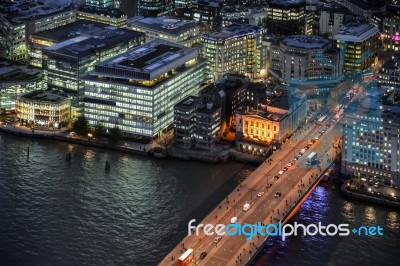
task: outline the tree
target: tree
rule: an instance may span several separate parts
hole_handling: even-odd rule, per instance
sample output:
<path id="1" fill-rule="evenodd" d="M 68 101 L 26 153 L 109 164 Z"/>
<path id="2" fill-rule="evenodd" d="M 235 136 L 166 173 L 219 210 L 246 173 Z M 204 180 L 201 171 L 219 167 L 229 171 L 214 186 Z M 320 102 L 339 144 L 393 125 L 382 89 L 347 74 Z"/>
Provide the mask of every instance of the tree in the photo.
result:
<path id="1" fill-rule="evenodd" d="M 123 139 L 123 135 L 121 130 L 116 126 L 110 130 L 110 134 L 109 141 L 111 144 L 116 144 Z"/>
<path id="2" fill-rule="evenodd" d="M 73 124 L 73 130 L 74 130 L 76 134 L 81 135 L 86 135 L 88 132 L 88 122 L 84 115 L 82 115 L 77 118 L 77 119 Z"/>
<path id="3" fill-rule="evenodd" d="M 106 137 L 105 136 L 105 128 L 101 123 L 97 123 L 94 128 L 94 137 L 98 138 L 98 139 Z"/>

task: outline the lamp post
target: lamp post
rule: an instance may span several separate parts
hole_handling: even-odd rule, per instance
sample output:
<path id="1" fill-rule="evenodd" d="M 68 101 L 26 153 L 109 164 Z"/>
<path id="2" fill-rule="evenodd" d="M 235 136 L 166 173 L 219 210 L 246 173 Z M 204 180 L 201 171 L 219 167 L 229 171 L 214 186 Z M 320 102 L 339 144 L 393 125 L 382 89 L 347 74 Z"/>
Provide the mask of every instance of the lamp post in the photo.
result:
<path id="1" fill-rule="evenodd" d="M 250 204 L 252 204 L 252 194 L 254 190 L 255 192 L 255 189 L 249 189 L 251 192 L 251 199 Z"/>

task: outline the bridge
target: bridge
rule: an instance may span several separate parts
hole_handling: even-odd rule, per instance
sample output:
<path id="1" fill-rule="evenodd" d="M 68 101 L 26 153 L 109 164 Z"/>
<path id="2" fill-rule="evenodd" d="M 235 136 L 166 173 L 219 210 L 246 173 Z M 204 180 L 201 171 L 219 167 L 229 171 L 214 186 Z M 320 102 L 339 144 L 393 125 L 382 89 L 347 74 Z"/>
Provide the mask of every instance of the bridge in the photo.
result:
<path id="1" fill-rule="evenodd" d="M 272 224 L 285 223 L 294 216 L 308 196 L 319 183 L 324 173 L 330 166 L 332 162 L 340 152 L 341 120 L 333 121 L 333 116 L 326 107 L 324 111 L 328 118 L 320 125 L 316 125 L 309 122 L 302 127 L 295 135 L 253 172 L 233 191 L 203 220 L 193 224 L 230 224 L 232 217 L 237 217 L 238 223 L 255 224 L 259 222 L 266 224 Z M 226 235 L 219 239 L 214 236 L 206 236 L 202 230 L 200 234 L 187 236 L 161 261 L 159 265 L 177 265 L 179 257 L 189 248 L 193 250 L 193 260 L 188 264 L 178 264 L 183 265 L 249 265 L 259 252 L 269 236 L 257 236 L 248 241 L 244 235 L 230 236 Z M 307 157 L 311 152 L 317 152 L 317 166 L 311 166 L 306 163 Z M 244 211 L 242 206 L 246 203 L 250 203 L 251 207 L 248 211 Z M 354 99 L 363 97 L 361 90 Z M 302 156 L 298 156 L 300 152 L 304 152 Z"/>

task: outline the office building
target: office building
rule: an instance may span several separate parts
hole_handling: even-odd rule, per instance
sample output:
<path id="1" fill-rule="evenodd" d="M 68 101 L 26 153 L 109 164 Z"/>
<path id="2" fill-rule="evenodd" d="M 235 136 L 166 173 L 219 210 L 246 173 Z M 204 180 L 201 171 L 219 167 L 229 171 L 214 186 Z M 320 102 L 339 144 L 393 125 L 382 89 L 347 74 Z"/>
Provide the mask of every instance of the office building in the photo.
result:
<path id="1" fill-rule="evenodd" d="M 250 7 L 235 5 L 237 6 L 224 6 L 221 10 L 222 26 L 227 26 L 233 24 L 247 24 L 255 26 L 263 26 L 266 22 L 266 18 L 267 16 L 264 8 L 250 8 Z"/>
<path id="2" fill-rule="evenodd" d="M 121 10 L 127 15 L 128 19 L 138 15 L 138 0 L 118 0 L 119 4 L 118 8 L 116 5 L 115 7 L 120 9 Z"/>
<path id="3" fill-rule="evenodd" d="M 383 48 L 388 51 L 396 52 L 400 52 L 400 3 L 398 4 L 394 4 L 388 5 L 385 13 L 383 19 L 383 29 L 382 33 L 383 41 Z"/>
<path id="4" fill-rule="evenodd" d="M 17 109 L 17 116 L 21 125 L 33 128 L 59 128 L 69 123 L 71 102 L 69 98 L 60 91 L 50 90 L 37 90 L 18 96 Z"/>
<path id="5" fill-rule="evenodd" d="M 333 36 L 336 35 L 339 30 L 345 25 L 355 21 L 363 19 L 352 13 L 341 5 L 335 2 L 325 2 L 317 7 L 316 14 L 316 25 L 313 29 L 313 34 L 323 36 L 332 41 Z"/>
<path id="6" fill-rule="evenodd" d="M 369 69 L 377 62 L 377 58 L 379 37 L 380 36 L 378 28 L 370 24 L 352 24 L 346 26 L 344 29 L 339 31 L 333 38 L 336 43 L 336 47 L 340 49 L 341 55 L 344 61 L 344 71 L 360 71 Z"/>
<path id="7" fill-rule="evenodd" d="M 346 175 L 352 175 L 359 178 L 373 178 L 384 182 L 388 185 L 400 186 L 399 174 L 400 164 L 400 156 L 399 152 L 400 144 L 400 131 L 399 106 L 392 106 L 379 103 L 380 96 L 375 94 L 367 97 L 356 112 L 345 112 L 343 127 L 342 155 L 341 172 Z M 392 91 L 386 98 L 394 96 L 398 99 L 398 91 Z"/>
<path id="8" fill-rule="evenodd" d="M 30 35 L 28 46 L 29 56 L 29 61 L 30 65 L 37 67 L 42 67 L 42 51 L 43 49 L 64 41 L 68 40 L 72 38 L 81 36 L 84 37 L 92 37 L 96 38 L 100 36 L 100 34 L 105 32 L 110 29 L 115 29 L 114 27 L 110 27 L 110 25 L 86 20 L 78 20 L 78 21 L 61 26 L 57 28 Z"/>
<path id="9" fill-rule="evenodd" d="M 265 64 L 264 54 L 262 50 L 262 41 L 263 27 L 247 25 L 233 24 L 216 31 L 202 35 L 202 42 L 203 46 L 202 51 L 203 56 L 208 59 L 209 80 L 214 80 L 226 73 L 246 74 L 250 77 L 254 78 L 258 77 Z"/>
<path id="10" fill-rule="evenodd" d="M 330 41 L 319 36 L 313 35 L 291 35 L 283 39 L 278 45 L 272 44 L 270 52 L 272 54 L 271 59 L 269 72 L 281 81 L 285 81 L 293 79 L 312 81 L 319 80 L 336 80 L 342 75 L 342 63 L 340 59 L 340 54 L 338 49 L 333 49 Z"/>
<path id="11" fill-rule="evenodd" d="M 174 145 L 181 148 L 188 149 L 195 147 L 196 148 L 210 150 L 214 147 L 216 141 L 220 139 L 221 125 L 221 107 L 216 106 L 211 103 L 204 103 L 204 99 L 193 96 L 189 96 L 174 106 L 174 122 L 175 126 L 174 135 Z"/>
<path id="12" fill-rule="evenodd" d="M 342 0 L 340 1 L 336 1 L 340 4 L 351 11 L 359 16 L 363 17 L 367 23 L 371 23 L 371 17 L 372 19 L 374 13 L 377 12 L 383 12 L 385 11 L 385 7 L 388 1 L 384 0 Z"/>
<path id="13" fill-rule="evenodd" d="M 88 6 L 98 8 L 110 8 L 114 7 L 114 0 L 86 0 L 86 6 Z"/>
<path id="14" fill-rule="evenodd" d="M 195 96 L 189 96 L 174 106 L 174 145 L 181 148 L 188 149 L 192 148 L 194 144 L 195 138 L 197 131 L 197 114 L 196 112 L 200 102 L 199 98 Z"/>
<path id="15" fill-rule="evenodd" d="M 384 88 L 389 88 L 393 89 L 396 88 L 400 88 L 400 56 L 396 56 L 391 59 L 383 64 L 382 68 L 379 71 L 378 78 L 377 80 L 379 85 Z"/>
<path id="16" fill-rule="evenodd" d="M 175 9 L 187 8 L 191 8 L 192 4 L 192 0 L 176 0 L 174 1 L 175 3 Z"/>
<path id="17" fill-rule="evenodd" d="M 17 103 L 17 99 L 18 95 L 29 92 L 35 90 L 44 88 L 44 84 L 41 70 L 33 68 L 28 68 L 28 65 L 16 64 L 10 61 L 0 61 L 0 114 L 5 113 L 12 113 L 16 112 Z"/>
<path id="18" fill-rule="evenodd" d="M 38 1 L 34 1 L 22 0 L 24 1 L 2 3 L 0 6 L 0 38 L 6 50 L 6 58 L 13 60 L 21 60 L 26 59 L 28 55 L 27 44 L 29 36 L 35 33 L 58 27 L 76 21 L 76 11 L 71 4 L 58 4 L 54 3 L 50 5 Z"/>
<path id="19" fill-rule="evenodd" d="M 79 31 L 75 32 L 75 36 L 64 41 L 43 49 L 43 61 L 46 78 L 49 88 L 54 88 L 76 92 L 82 90 L 83 82 L 78 79 L 85 73 L 93 70 L 95 65 L 106 60 L 129 50 L 144 43 L 145 38 L 144 33 L 113 27 L 102 24 L 94 31 L 92 30 L 90 35 L 81 34 Z"/>
<path id="20" fill-rule="evenodd" d="M 305 34 L 306 16 L 305 12 L 306 8 L 306 0 L 270 0 L 267 9 L 267 30 L 268 34 L 281 35 L 281 36 L 294 35 Z"/>
<path id="21" fill-rule="evenodd" d="M 203 30 L 206 32 L 214 28 L 219 26 L 221 22 L 219 19 L 221 8 L 220 3 L 216 0 L 193 0 L 192 3 L 191 12 L 194 20 L 204 26 Z"/>
<path id="22" fill-rule="evenodd" d="M 129 28 L 146 34 L 146 43 L 155 39 L 162 39 L 186 46 L 190 48 L 195 44 L 201 42 L 200 35 L 200 28 L 198 24 L 192 21 L 177 19 L 170 17 L 149 17 L 145 18 L 141 17 L 135 17 L 129 21 Z"/>
<path id="23" fill-rule="evenodd" d="M 213 103 L 214 106 L 221 106 L 222 121 L 222 125 L 223 129 L 227 128 L 231 128 L 234 126 L 235 118 L 235 111 L 243 107 L 246 99 L 246 90 L 250 82 L 248 77 L 241 75 L 229 74 L 225 74 L 213 83 L 209 84 L 200 91 L 199 95 L 205 102 L 209 103 Z"/>
<path id="24" fill-rule="evenodd" d="M 155 17 L 159 16 L 170 15 L 174 8 L 174 0 L 138 0 L 138 14 L 139 16 L 150 17 Z"/>
<path id="25" fill-rule="evenodd" d="M 94 70 L 83 77 L 84 87 L 82 98 L 82 103 L 84 110 L 84 114 L 91 124 L 101 123 L 107 128 L 119 127 L 128 137 L 137 138 L 144 138 L 148 140 L 161 135 L 161 131 L 167 129 L 173 124 L 174 116 L 173 106 L 187 96 L 197 94 L 201 85 L 206 81 L 206 59 L 199 58 L 197 50 L 159 39 L 142 45 L 116 57 L 96 65 Z"/>
<path id="26" fill-rule="evenodd" d="M 98 8 L 91 6 L 83 6 L 78 9 L 77 14 L 77 20 L 85 20 L 102 23 L 113 26 L 118 27 L 125 28 L 127 25 L 127 14 L 119 9 L 111 7 L 107 8 Z"/>

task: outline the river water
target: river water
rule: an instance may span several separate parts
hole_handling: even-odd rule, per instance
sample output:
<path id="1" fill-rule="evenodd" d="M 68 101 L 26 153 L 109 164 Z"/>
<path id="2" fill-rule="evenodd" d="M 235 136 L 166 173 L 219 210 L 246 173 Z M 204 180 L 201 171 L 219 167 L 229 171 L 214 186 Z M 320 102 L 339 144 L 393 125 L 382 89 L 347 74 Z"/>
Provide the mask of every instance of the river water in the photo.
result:
<path id="1" fill-rule="evenodd" d="M 217 165 L 175 160 L 156 160 L 152 158 L 125 155 L 121 153 L 51 141 L 33 140 L 0 134 L 0 265 L 156 265 L 186 234 L 188 220 L 195 218 L 200 220 L 210 211 L 244 178 L 255 168 L 247 165 L 231 163 Z M 292 237 L 284 242 L 274 238 L 269 241 L 254 264 L 261 265 L 296 265 L 353 265 L 357 262 L 367 265 L 380 265 L 384 260 L 388 266 L 399 258 L 400 214 L 380 207 L 348 201 L 335 189 L 328 186 L 318 188 L 303 205 L 299 219 L 302 223 L 310 223 L 321 220 L 327 223 L 338 223 L 347 222 L 353 225 L 378 224 L 384 227 L 384 237 Z M 104 172 L 105 160 L 110 160 L 111 168 L 109 173 Z M 69 150 L 72 154 L 72 160 L 66 163 L 65 156 Z"/>

